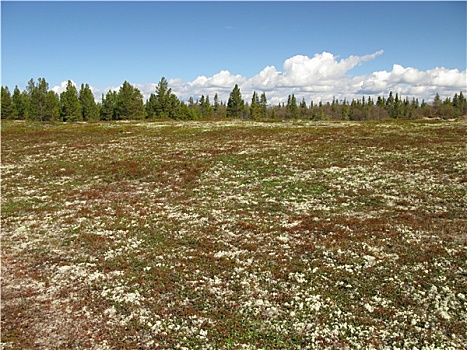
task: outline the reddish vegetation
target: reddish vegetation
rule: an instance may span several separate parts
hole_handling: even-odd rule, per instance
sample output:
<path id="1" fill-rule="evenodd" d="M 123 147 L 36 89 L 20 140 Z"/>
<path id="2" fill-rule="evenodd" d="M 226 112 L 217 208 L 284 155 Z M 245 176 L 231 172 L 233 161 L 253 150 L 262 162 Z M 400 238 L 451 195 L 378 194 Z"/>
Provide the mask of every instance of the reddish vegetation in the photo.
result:
<path id="1" fill-rule="evenodd" d="M 257 123 L 240 121 L 140 123 L 35 124 L 5 121 L 2 125 L 2 342 L 4 349 L 108 349 L 201 348 L 205 349 L 316 348 L 334 347 L 363 348 L 395 346 L 402 348 L 462 348 L 467 341 L 465 330 L 467 326 L 467 188 L 467 124 L 460 122 L 343 122 Z"/>

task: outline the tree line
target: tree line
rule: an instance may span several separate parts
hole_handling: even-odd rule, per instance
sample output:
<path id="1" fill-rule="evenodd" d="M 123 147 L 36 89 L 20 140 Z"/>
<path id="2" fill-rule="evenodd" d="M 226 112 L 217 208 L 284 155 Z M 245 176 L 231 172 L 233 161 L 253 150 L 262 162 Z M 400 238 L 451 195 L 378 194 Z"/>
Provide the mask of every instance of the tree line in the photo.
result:
<path id="1" fill-rule="evenodd" d="M 167 81 L 163 76 L 145 103 L 140 90 L 125 81 L 118 91 L 110 91 L 102 95 L 102 101 L 97 103 L 88 84 L 81 84 L 79 91 L 72 82 L 68 81 L 65 90 L 60 95 L 49 89 L 49 85 L 43 77 L 36 82 L 32 78 L 23 92 L 16 86 L 12 94 L 7 86 L 1 88 L 1 119 L 8 119 L 42 121 L 61 121 L 72 122 L 79 121 L 164 119 L 193 120 L 209 118 L 237 118 L 258 120 L 275 119 L 340 120 L 375 120 L 391 118 L 415 119 L 424 117 L 457 118 L 467 114 L 467 102 L 462 92 L 444 100 L 437 93 L 431 104 L 415 99 L 403 98 L 397 93 L 390 92 L 387 97 L 379 96 L 375 99 L 364 96 L 360 99 L 344 100 L 339 101 L 334 98 L 330 102 L 308 103 L 303 98 L 299 103 L 294 94 L 288 95 L 287 102 L 269 106 L 265 92 L 260 94 L 254 91 L 250 102 L 245 102 L 238 85 L 234 86 L 227 103 L 221 101 L 215 93 L 212 103 L 209 96 L 202 96 L 195 101 L 191 96 L 187 102 L 179 100 L 169 87 Z"/>

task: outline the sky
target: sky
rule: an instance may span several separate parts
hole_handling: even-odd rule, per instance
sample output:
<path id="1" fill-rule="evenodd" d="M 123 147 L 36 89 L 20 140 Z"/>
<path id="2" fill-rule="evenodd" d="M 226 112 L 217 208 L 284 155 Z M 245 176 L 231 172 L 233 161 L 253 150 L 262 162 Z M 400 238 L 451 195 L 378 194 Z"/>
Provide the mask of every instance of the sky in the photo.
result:
<path id="1" fill-rule="evenodd" d="M 30 79 L 46 78 L 50 88 L 59 93 L 65 89 L 66 81 L 71 80 L 79 87 L 82 83 L 90 85 L 97 100 L 110 89 L 118 89 L 125 80 L 137 87 L 147 99 L 163 76 L 167 79 L 172 90 L 181 100 L 217 95 L 225 102 L 236 83 L 246 101 L 254 91 L 265 92 L 270 104 L 287 101 L 287 96 L 294 93 L 298 100 L 314 101 L 386 95 L 391 91 L 407 96 L 431 101 L 437 92 L 443 97 L 451 97 L 461 91 L 467 96 L 467 47 L 466 2 L 387 1 L 361 2 L 264 1 L 256 2 L 243 1 L 163 2 L 152 1 L 134 2 L 87 1 L 83 2 L 41 2 L 1 1 L 1 74 L 2 86 L 25 88 Z"/>

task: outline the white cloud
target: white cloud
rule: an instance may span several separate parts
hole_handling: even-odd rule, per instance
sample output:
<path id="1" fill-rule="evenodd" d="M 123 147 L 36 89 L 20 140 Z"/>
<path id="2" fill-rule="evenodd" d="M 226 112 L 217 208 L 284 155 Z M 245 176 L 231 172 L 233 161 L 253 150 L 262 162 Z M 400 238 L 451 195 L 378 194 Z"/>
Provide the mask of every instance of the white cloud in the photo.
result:
<path id="1" fill-rule="evenodd" d="M 405 68 L 395 63 L 391 71 L 377 71 L 368 76 L 358 77 L 362 82 L 362 91 L 369 94 L 383 94 L 389 91 L 395 91 L 407 96 L 422 98 L 426 100 L 431 100 L 434 94 L 438 93 L 443 97 L 451 97 L 457 92 L 467 90 L 467 71 L 462 72 L 457 69 L 450 70 L 442 67 L 438 67 L 425 71 L 421 71 L 412 67 Z"/>
<path id="2" fill-rule="evenodd" d="M 239 84 L 244 100 L 250 102 L 253 91 L 266 92 L 268 102 L 273 105 L 282 102 L 286 102 L 288 95 L 293 93 L 300 102 L 304 97 L 306 102 L 331 101 L 333 97 L 340 100 L 345 98 L 349 100 L 366 96 L 387 96 L 390 91 L 396 92 L 403 96 L 414 97 L 431 101 L 437 92 L 443 98 L 452 96 L 457 92 L 462 91 L 467 95 L 467 71 L 438 67 L 424 71 L 411 67 L 404 67 L 399 64 L 394 64 L 391 71 L 376 71 L 367 75 L 356 76 L 349 73 L 353 68 L 374 59 L 383 54 L 383 49 L 372 54 L 361 56 L 351 56 L 342 59 L 328 52 L 317 53 L 312 57 L 297 55 L 285 60 L 281 72 L 275 66 L 267 66 L 257 74 L 250 78 L 224 70 L 209 77 L 201 75 L 192 81 L 187 82 L 180 79 L 168 79 L 169 86 L 172 90 L 181 100 L 186 101 L 191 97 L 198 99 L 201 95 L 210 96 L 211 102 L 216 92 L 222 101 L 226 102 L 235 84 Z M 145 100 L 155 91 L 158 81 L 147 84 L 131 83 L 141 91 Z M 96 100 L 100 101 L 102 94 L 110 90 L 118 91 L 119 87 L 109 87 L 101 91 L 97 88 L 91 87 Z M 67 82 L 63 82 L 51 89 L 58 93 L 65 90 Z"/>

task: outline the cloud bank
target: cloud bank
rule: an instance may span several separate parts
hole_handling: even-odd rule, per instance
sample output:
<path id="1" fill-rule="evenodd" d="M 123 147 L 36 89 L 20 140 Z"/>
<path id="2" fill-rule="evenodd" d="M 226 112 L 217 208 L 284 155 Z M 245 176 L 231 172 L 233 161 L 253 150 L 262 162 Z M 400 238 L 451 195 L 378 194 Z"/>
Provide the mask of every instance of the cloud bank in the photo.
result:
<path id="1" fill-rule="evenodd" d="M 220 100 L 226 101 L 235 84 L 239 85 L 243 97 L 248 103 L 254 91 L 266 93 L 269 104 L 285 103 L 289 94 L 294 94 L 299 102 L 303 97 L 307 102 L 330 101 L 334 97 L 340 100 L 345 99 L 359 98 L 363 96 L 387 96 L 390 90 L 403 96 L 414 97 L 430 102 L 438 92 L 442 98 L 451 97 L 456 93 L 462 91 L 467 94 L 467 71 L 438 67 L 424 71 L 411 67 L 404 67 L 398 64 L 394 64 L 391 71 L 376 71 L 367 75 L 352 75 L 351 70 L 357 66 L 374 59 L 383 54 L 383 49 L 372 54 L 361 56 L 351 56 L 341 59 L 331 53 L 326 52 L 318 53 L 311 57 L 304 55 L 296 55 L 284 61 L 282 71 L 273 66 L 267 66 L 257 74 L 250 78 L 224 70 L 210 77 L 202 75 L 189 83 L 179 79 L 169 79 L 169 86 L 180 99 L 186 101 L 192 96 L 195 100 L 202 95 L 213 97 L 217 93 Z M 148 84 L 132 84 L 141 90 L 145 99 L 155 92 L 156 82 Z M 92 88 L 97 100 L 100 100 L 102 92 L 96 88 Z M 59 91 L 64 88 L 63 84 L 52 89 Z M 110 87 L 103 91 L 118 90 L 119 87 Z"/>

